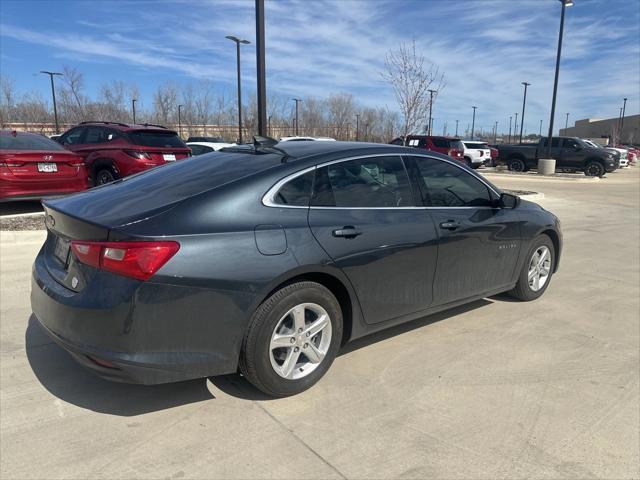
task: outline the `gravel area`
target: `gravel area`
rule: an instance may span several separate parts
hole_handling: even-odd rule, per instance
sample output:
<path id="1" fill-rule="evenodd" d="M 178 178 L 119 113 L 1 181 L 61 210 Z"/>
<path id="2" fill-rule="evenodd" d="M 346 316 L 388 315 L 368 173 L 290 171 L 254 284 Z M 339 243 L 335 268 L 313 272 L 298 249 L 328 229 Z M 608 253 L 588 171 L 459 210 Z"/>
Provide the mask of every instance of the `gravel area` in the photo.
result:
<path id="1" fill-rule="evenodd" d="M 34 215 L 32 216 L 26 216 L 6 218 L 0 217 L 0 231 L 14 231 L 37 230 L 45 230 L 44 219 L 44 215 Z"/>

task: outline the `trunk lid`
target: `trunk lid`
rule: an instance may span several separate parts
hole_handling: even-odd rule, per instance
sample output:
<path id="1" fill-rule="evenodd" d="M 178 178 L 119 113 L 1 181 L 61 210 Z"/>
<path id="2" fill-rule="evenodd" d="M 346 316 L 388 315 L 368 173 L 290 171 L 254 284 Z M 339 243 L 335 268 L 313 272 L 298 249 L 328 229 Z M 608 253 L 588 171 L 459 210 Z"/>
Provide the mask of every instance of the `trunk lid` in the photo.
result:
<path id="1" fill-rule="evenodd" d="M 71 152 L 46 151 L 26 150 L 3 150 L 0 154 L 0 163 L 4 163 L 13 176 L 20 179 L 27 180 L 54 179 L 72 178 L 76 176 L 83 165 L 82 158 Z"/>

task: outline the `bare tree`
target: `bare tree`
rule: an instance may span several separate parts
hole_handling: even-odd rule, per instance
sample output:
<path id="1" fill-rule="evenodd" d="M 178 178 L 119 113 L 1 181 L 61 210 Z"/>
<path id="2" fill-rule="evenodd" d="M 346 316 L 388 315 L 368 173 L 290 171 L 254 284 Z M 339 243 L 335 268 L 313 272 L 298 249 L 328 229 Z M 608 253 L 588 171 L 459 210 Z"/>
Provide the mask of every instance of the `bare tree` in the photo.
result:
<path id="1" fill-rule="evenodd" d="M 88 100 L 83 94 L 84 82 L 83 75 L 75 68 L 67 66 L 63 67 L 62 88 L 58 89 L 60 100 L 60 108 L 62 116 L 66 122 L 79 122 L 87 119 L 84 107 Z"/>
<path id="2" fill-rule="evenodd" d="M 173 83 L 164 83 L 158 87 L 153 97 L 153 103 L 154 109 L 153 116 L 156 122 L 163 124 L 167 124 L 171 122 L 175 116 L 177 111 L 177 106 L 178 88 Z"/>
<path id="3" fill-rule="evenodd" d="M 347 131 L 347 124 L 351 122 L 355 114 L 355 102 L 352 94 L 345 93 L 331 95 L 327 100 L 328 114 L 328 119 L 335 129 L 334 135 L 338 136 Z"/>
<path id="4" fill-rule="evenodd" d="M 15 105 L 15 86 L 12 79 L 3 75 L 0 75 L 0 126 L 4 127 L 7 124 L 13 120 L 13 112 Z"/>
<path id="5" fill-rule="evenodd" d="M 397 50 L 392 50 L 385 56 L 385 71 L 381 72 L 381 77 L 392 86 L 403 118 L 401 133 L 406 136 L 415 130 L 428 119 L 428 113 L 430 102 L 429 89 L 436 90 L 435 99 L 444 86 L 444 75 L 435 64 L 429 62 L 427 67 L 425 57 L 417 52 L 414 40 L 409 46 L 402 42 Z"/>

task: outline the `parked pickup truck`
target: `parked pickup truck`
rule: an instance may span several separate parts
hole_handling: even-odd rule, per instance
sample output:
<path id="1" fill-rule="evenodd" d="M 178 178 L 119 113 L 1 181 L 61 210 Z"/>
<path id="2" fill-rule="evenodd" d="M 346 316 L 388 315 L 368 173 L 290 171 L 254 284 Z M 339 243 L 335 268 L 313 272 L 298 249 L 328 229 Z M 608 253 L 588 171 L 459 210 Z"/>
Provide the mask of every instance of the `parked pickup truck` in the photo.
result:
<path id="1" fill-rule="evenodd" d="M 602 176 L 607 172 L 613 172 L 618 167 L 614 154 L 603 149 L 595 148 L 578 138 L 574 137 L 553 137 L 551 147 L 551 158 L 556 159 L 556 170 L 573 172 L 582 171 L 588 176 Z M 500 163 L 505 163 L 511 171 L 526 171 L 530 169 L 537 169 L 538 158 L 547 158 L 547 138 L 543 138 L 537 145 L 527 145 L 523 144 L 515 145 L 498 145 Z"/>

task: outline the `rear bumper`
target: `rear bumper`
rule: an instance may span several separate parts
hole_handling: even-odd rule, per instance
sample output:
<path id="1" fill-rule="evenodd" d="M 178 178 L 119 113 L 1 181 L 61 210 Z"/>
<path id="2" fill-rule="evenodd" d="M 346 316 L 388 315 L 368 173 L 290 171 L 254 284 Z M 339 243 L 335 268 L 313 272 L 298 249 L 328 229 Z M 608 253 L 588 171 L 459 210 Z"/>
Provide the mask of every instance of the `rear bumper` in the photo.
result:
<path id="1" fill-rule="evenodd" d="M 236 372 L 244 325 L 229 320 L 238 317 L 216 291 L 187 287 L 135 281 L 100 271 L 83 291 L 76 293 L 59 284 L 46 269 L 43 250 L 35 260 L 32 275 L 31 305 L 33 312 L 47 334 L 81 364 L 105 379 L 123 382 L 145 384 L 158 384 Z M 108 362 L 115 368 L 108 368 L 88 357 Z"/>
<path id="2" fill-rule="evenodd" d="M 48 197 L 75 193 L 86 190 L 88 185 L 86 178 L 82 177 L 68 179 L 67 178 L 56 181 L 49 180 L 45 181 L 39 180 L 8 180 L 4 178 L 0 178 L 0 201 L 21 200 L 33 200 Z"/>

